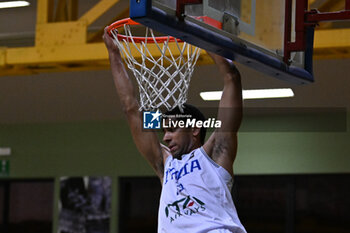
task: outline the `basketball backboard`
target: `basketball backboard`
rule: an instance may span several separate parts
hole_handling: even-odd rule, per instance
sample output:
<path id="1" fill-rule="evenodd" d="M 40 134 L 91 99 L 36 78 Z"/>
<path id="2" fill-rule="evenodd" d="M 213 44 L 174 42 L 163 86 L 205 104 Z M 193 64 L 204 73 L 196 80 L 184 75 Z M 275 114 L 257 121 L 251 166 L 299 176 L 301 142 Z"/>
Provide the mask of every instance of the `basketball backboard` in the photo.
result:
<path id="1" fill-rule="evenodd" d="M 130 17 L 134 20 L 164 34 L 170 35 L 209 51 L 213 52 L 246 65 L 271 76 L 298 84 L 313 82 L 312 65 L 313 27 L 308 28 L 305 32 L 306 40 L 302 51 L 289 53 L 286 49 L 286 44 L 295 41 L 296 33 L 295 25 L 296 17 L 296 0 L 211 0 L 130 0 Z M 287 37 L 290 37 L 290 42 L 286 41 Z"/>

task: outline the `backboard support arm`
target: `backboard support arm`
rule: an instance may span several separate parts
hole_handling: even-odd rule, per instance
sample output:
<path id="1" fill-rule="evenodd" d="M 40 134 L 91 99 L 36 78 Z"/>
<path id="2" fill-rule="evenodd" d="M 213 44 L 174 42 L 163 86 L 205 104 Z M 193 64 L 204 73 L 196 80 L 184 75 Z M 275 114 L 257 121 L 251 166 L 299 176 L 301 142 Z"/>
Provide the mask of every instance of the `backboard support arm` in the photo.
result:
<path id="1" fill-rule="evenodd" d="M 184 17 L 185 5 L 194 4 L 202 4 L 202 0 L 177 0 L 176 3 L 176 15 L 179 19 L 183 19 Z"/>
<path id="2" fill-rule="evenodd" d="M 350 0 L 345 0 L 345 9 L 341 11 L 333 12 L 320 12 L 314 9 L 308 11 L 308 0 L 300 0 L 296 1 L 295 14 L 295 41 L 293 42 L 291 37 L 292 25 L 292 11 L 293 7 L 292 4 L 293 0 L 286 0 L 285 5 L 285 27 L 284 50 L 284 55 L 283 60 L 286 64 L 290 64 L 291 52 L 305 51 L 310 44 L 313 43 L 313 39 L 308 34 L 311 30 L 312 32 L 319 22 L 328 22 L 335 21 L 350 20 Z"/>

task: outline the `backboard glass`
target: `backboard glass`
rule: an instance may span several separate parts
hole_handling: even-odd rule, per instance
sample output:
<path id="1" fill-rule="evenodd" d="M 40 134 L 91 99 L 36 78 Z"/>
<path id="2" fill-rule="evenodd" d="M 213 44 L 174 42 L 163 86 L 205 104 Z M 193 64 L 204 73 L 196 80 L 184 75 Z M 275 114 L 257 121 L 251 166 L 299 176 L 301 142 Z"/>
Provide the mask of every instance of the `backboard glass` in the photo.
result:
<path id="1" fill-rule="evenodd" d="M 176 0 L 130 0 L 130 16 L 133 20 L 162 33 L 170 35 L 188 42 L 201 48 L 218 54 L 246 65 L 271 76 L 299 84 L 313 82 L 312 62 L 313 30 L 309 30 L 308 43 L 303 51 L 291 53 L 290 59 L 286 59 L 284 55 L 286 28 L 286 2 L 291 2 L 291 23 L 290 34 L 292 42 L 295 37 L 294 21 L 295 21 L 295 0 L 190 0 L 186 1 Z M 214 27 L 209 24 L 201 18 L 195 18 L 199 16 L 206 16 L 216 23 Z M 183 8 L 183 12 L 179 13 L 178 2 L 191 2 L 197 4 L 186 4 Z"/>

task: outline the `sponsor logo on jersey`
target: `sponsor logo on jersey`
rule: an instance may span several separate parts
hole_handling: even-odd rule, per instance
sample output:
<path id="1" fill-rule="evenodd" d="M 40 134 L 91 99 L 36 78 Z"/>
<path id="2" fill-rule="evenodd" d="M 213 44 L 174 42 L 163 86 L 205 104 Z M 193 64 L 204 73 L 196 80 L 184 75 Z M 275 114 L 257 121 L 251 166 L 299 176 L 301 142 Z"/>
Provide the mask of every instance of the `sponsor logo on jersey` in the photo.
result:
<path id="1" fill-rule="evenodd" d="M 193 159 L 184 164 L 179 170 L 177 170 L 174 168 L 167 168 L 167 169 L 165 173 L 165 184 L 167 184 L 169 180 L 174 180 L 178 181 L 183 177 L 196 171 L 197 170 L 202 170 L 201 166 L 198 159 Z"/>
<path id="2" fill-rule="evenodd" d="M 183 198 L 182 198 L 173 202 L 169 204 L 165 207 L 165 216 L 169 219 L 170 223 L 171 223 L 184 216 L 191 216 L 197 214 L 206 210 L 205 205 L 205 203 L 198 198 L 193 196 L 188 196 Z"/>

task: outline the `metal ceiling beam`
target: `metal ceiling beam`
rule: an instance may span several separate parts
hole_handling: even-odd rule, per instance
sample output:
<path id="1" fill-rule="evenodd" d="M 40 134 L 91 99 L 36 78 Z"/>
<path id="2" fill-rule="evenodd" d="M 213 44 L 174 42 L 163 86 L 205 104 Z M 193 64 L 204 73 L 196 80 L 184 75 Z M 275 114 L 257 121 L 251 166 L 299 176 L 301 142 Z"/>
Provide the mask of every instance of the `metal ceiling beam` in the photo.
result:
<path id="1" fill-rule="evenodd" d="M 78 19 L 76 14 L 78 5 L 76 0 L 66 0 L 61 2 L 61 7 L 56 7 L 56 12 L 54 12 L 54 0 L 37 0 L 37 21 L 35 39 L 35 46 L 31 47 L 5 48 L 0 48 L 0 76 L 27 74 L 41 72 L 53 72 L 73 70 L 102 69 L 108 69 L 108 54 L 104 45 L 100 38 L 104 28 L 92 33 L 88 33 L 88 27 L 113 6 L 119 2 L 119 0 L 102 0 Z M 314 53 L 316 59 L 325 58 L 350 58 L 350 29 L 338 29 L 336 30 L 316 30 L 315 35 L 315 45 Z M 208 64 L 212 63 L 211 59 L 203 52 L 197 64 Z M 63 21 L 55 22 L 55 15 L 59 14 L 66 15 Z M 118 15 L 119 19 L 126 16 L 125 10 Z M 155 58 L 159 56 L 160 52 L 154 51 Z M 318 2 L 314 0 L 314 5 Z"/>
<path id="2" fill-rule="evenodd" d="M 319 5 L 318 10 L 321 12 L 332 12 L 342 10 L 344 10 L 345 6 L 345 0 L 329 0 L 325 2 L 320 6 Z"/>
<path id="3" fill-rule="evenodd" d="M 66 21 L 72 21 L 77 19 L 78 15 L 78 0 L 58 0 L 54 20 L 55 22 Z"/>
<path id="4" fill-rule="evenodd" d="M 104 28 L 102 28 L 97 31 L 92 33 L 89 33 L 88 35 L 88 39 L 87 37 L 88 42 L 101 42 L 101 39 L 104 32 Z M 130 17 L 129 16 L 129 7 L 120 12 L 120 14 L 110 20 L 107 25 L 109 25 L 118 20 L 118 19 L 122 19 Z"/>
<path id="5" fill-rule="evenodd" d="M 323 59 L 346 58 L 350 58 L 350 28 L 346 29 L 337 29 L 319 30 L 315 31 L 314 54 L 314 58 L 319 59 Z"/>
<path id="6" fill-rule="evenodd" d="M 54 7 L 54 0 L 38 0 L 37 3 L 37 24 L 42 24 L 47 23 L 53 21 L 53 14 L 52 14 Z"/>
<path id="7" fill-rule="evenodd" d="M 15 74 L 33 73 L 50 70 L 55 71 L 67 70 L 88 69 L 96 69 L 99 65 L 106 69 L 108 66 L 108 55 L 105 47 L 103 43 L 88 43 L 88 27 L 102 15 L 113 6 L 119 2 L 119 0 L 102 0 L 83 15 L 80 19 L 76 20 L 77 16 L 78 0 L 59 0 L 54 13 L 54 0 L 37 0 L 37 19 L 35 37 L 35 46 L 31 47 L 5 48 L 0 48 L 0 76 Z"/>
<path id="8" fill-rule="evenodd" d="M 345 0 L 328 0 L 324 2 L 322 2 L 318 8 L 317 6 L 317 10 L 321 12 L 333 12 L 340 11 L 345 9 Z M 329 29 L 333 27 L 333 22 L 321 22 L 319 26 L 318 25 L 318 29 Z"/>
<path id="9" fill-rule="evenodd" d="M 98 35 L 102 36 L 103 28 L 94 33 L 88 33 L 88 26 L 94 22 L 108 10 L 120 1 L 118 0 L 102 0 L 99 2 L 77 20 L 68 21 L 75 18 L 77 7 L 77 1 L 73 0 L 60 0 L 54 13 L 54 0 L 38 0 L 37 11 L 37 21 L 35 37 L 35 46 L 31 47 L 5 48 L 0 49 L 0 76 L 20 74 L 27 74 L 50 71 L 54 72 L 72 70 L 76 70 L 97 69 L 102 68 L 106 69 L 109 67 L 108 60 L 108 54 L 104 44 L 100 38 L 98 43 L 89 43 L 95 39 Z M 155 58 L 159 57 L 161 53 L 157 51 L 155 45 L 148 46 L 153 52 Z M 207 55 L 199 59 L 200 63 L 205 64 L 212 63 Z M 122 9 L 118 19 L 125 17 L 126 11 Z M 174 56 L 178 55 L 175 51 Z"/>
<path id="10" fill-rule="evenodd" d="M 100 0 L 100 2 L 98 3 L 92 8 L 83 15 L 79 20 L 80 21 L 86 21 L 87 23 L 87 25 L 91 25 L 94 22 L 102 15 L 108 10 L 115 4 L 120 1 L 118 0 Z"/>
<path id="11" fill-rule="evenodd" d="M 339 29 L 339 23 L 336 28 L 334 22 L 324 22 L 320 23 L 320 25 L 316 27 L 315 33 L 314 50 L 314 59 L 321 59 L 350 58 L 350 28 L 346 26 L 346 22 L 344 21 L 343 27 Z M 323 12 L 336 12 L 343 11 L 346 7 L 346 2 L 349 2 L 349 0 L 318 0 L 313 3 L 317 8 L 318 11 Z"/>

